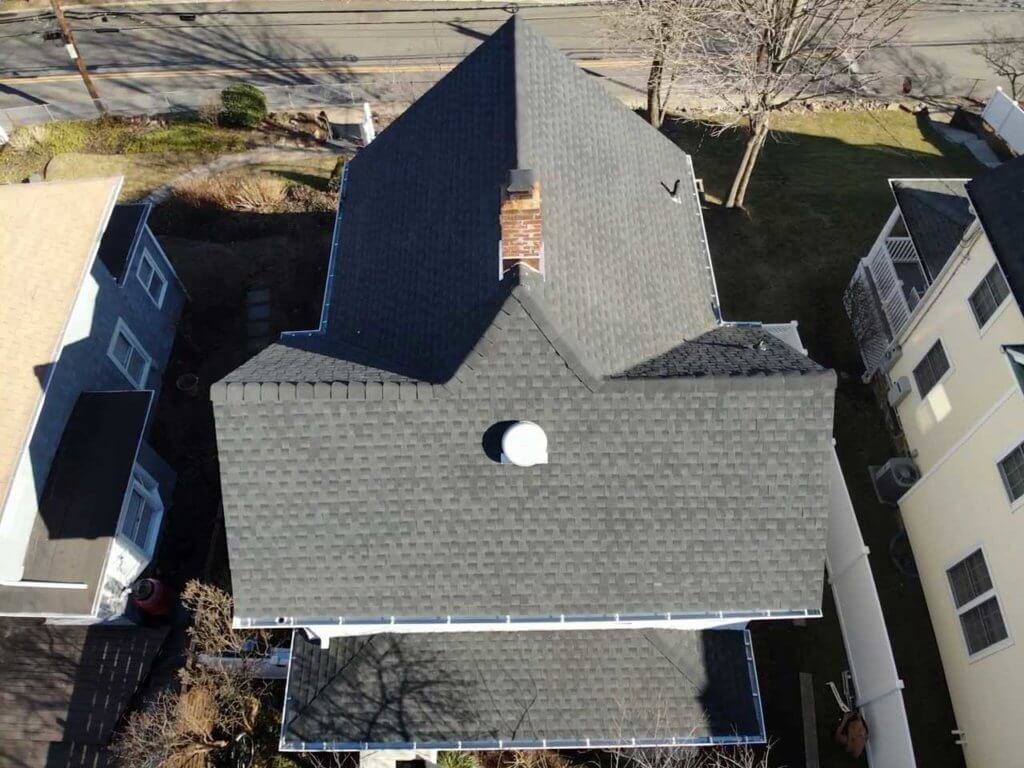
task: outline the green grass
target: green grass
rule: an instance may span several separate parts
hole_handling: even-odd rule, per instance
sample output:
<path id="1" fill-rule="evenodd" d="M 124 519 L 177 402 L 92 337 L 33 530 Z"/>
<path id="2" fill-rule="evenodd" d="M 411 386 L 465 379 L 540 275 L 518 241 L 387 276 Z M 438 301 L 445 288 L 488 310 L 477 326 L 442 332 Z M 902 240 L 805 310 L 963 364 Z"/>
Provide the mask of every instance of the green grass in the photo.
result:
<path id="1" fill-rule="evenodd" d="M 244 150 L 246 143 L 244 135 L 236 131 L 210 126 L 203 123 L 172 123 L 166 127 L 132 135 L 125 141 L 122 151 L 127 154 L 168 152 L 181 153 L 220 154 Z"/>
<path id="2" fill-rule="evenodd" d="M 252 135 L 247 132 L 221 128 L 197 121 L 177 120 L 154 126 L 115 118 L 102 118 L 88 121 L 62 121 L 21 128 L 13 132 L 10 143 L 0 150 L 0 183 L 16 182 L 43 170 L 53 158 L 76 153 L 96 155 L 123 156 L 127 155 L 206 156 L 239 151 L 245 148 Z"/>
<path id="3" fill-rule="evenodd" d="M 902 111 L 781 114 L 751 181 L 745 211 L 732 211 L 713 205 L 705 215 L 724 315 L 730 320 L 799 321 L 802 338 L 813 357 L 826 365 L 848 370 L 858 366 L 857 354 L 839 300 L 858 260 L 864 256 L 894 206 L 886 181 L 891 177 L 970 176 L 979 168 L 961 147 L 939 147 L 919 127 L 914 116 Z M 671 126 L 668 132 L 692 155 L 697 175 L 703 178 L 710 199 L 725 199 L 741 152 L 743 137 L 734 131 L 715 138 L 708 128 L 691 123 Z"/>
<path id="4" fill-rule="evenodd" d="M 866 470 L 895 454 L 873 394 L 859 380 L 861 364 L 840 299 L 858 260 L 865 255 L 895 205 L 886 180 L 898 177 L 970 177 L 981 169 L 963 149 L 939 143 L 912 115 L 901 111 L 797 113 L 780 116 L 751 182 L 745 211 L 730 211 L 712 203 L 704 213 L 723 312 L 728 320 L 799 321 L 801 336 L 812 357 L 840 373 L 835 426 L 837 449 L 870 556 L 900 675 L 907 683 L 904 695 L 919 765 L 962 767 L 962 753 L 949 739 L 933 737 L 955 728 L 920 584 L 896 571 L 888 555 L 889 543 L 898 529 L 895 511 L 876 502 Z M 838 683 L 846 662 L 830 593 L 826 586 L 823 619 L 800 629 L 773 621 L 757 628 L 755 642 L 762 676 L 766 678 L 765 704 L 770 736 L 780 738 L 776 761 L 803 764 L 797 673 L 804 670 L 814 675 L 819 743 L 823 766 L 856 765 L 833 744 L 831 732 L 838 711 L 822 686 L 830 679 Z M 697 175 L 703 178 L 710 201 L 726 197 L 742 149 L 743 137 L 733 132 L 716 137 L 706 125 L 675 123 L 665 130 L 692 157 Z"/>

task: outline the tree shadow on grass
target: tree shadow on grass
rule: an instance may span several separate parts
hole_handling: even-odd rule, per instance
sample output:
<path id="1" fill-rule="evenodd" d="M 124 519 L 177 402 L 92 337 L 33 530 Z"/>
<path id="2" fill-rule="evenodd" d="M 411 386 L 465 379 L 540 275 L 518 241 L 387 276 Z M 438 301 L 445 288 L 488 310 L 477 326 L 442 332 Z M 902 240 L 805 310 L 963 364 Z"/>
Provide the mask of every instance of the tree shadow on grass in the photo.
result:
<path id="1" fill-rule="evenodd" d="M 983 170 L 964 149 L 946 144 L 909 114 L 889 111 L 872 113 L 822 113 L 782 116 L 751 181 L 746 211 L 731 211 L 711 203 L 704 209 L 710 249 L 726 319 L 799 322 L 803 342 L 817 361 L 841 371 L 835 426 L 839 456 L 867 545 L 898 668 L 907 685 L 904 694 L 915 750 L 922 765 L 962 767 L 962 752 L 948 738 L 933 738 L 955 727 L 939 656 L 920 585 L 901 574 L 886 554 L 899 525 L 893 511 L 881 508 L 872 492 L 866 467 L 892 457 L 894 448 L 870 389 L 858 382 L 862 366 L 840 298 L 859 260 L 864 257 L 895 204 L 887 181 L 894 177 L 970 177 Z M 797 742 L 779 752 L 783 762 L 801 763 L 799 727 L 782 733 L 789 721 L 800 724 L 797 671 L 814 672 L 816 686 L 838 678 L 845 663 L 831 594 L 824 595 L 825 618 L 802 629 L 773 622 L 755 632 L 765 687 L 769 734 Z M 741 131 L 713 136 L 715 125 L 676 121 L 666 125 L 666 134 L 693 157 L 695 169 L 711 198 L 725 196 L 743 146 Z M 828 755 L 831 704 L 818 686 L 816 693 L 821 756 Z"/>
<path id="2" fill-rule="evenodd" d="M 864 257 L 895 204 L 887 183 L 891 177 L 970 177 L 982 168 L 962 148 L 946 144 L 916 123 L 913 116 L 900 111 L 808 113 L 781 116 L 750 183 L 745 211 L 733 211 L 710 202 L 704 211 L 711 252 L 725 317 L 730 320 L 799 321 L 803 341 L 813 357 L 824 365 L 859 374 L 860 362 L 840 299 L 858 261 Z M 743 149 L 744 133 L 731 130 L 715 136 L 716 125 L 676 120 L 666 124 L 665 134 L 693 157 L 696 175 L 702 178 L 710 201 L 721 200 L 726 196 Z"/>

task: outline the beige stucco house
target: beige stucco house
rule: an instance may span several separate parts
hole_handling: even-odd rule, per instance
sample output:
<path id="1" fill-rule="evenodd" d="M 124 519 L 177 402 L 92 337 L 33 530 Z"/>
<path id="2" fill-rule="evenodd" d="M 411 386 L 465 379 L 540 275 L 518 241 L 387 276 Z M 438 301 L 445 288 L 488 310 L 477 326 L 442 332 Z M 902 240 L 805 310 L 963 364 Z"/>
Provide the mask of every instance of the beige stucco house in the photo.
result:
<path id="1" fill-rule="evenodd" d="M 913 550 L 943 662 L 958 728 L 952 736 L 960 741 L 969 767 L 1020 765 L 1020 745 L 1013 737 L 1024 701 L 1024 645 L 1015 641 L 1024 630 L 1024 435 L 1024 314 L 1024 162 L 1021 158 L 971 180 L 892 180 L 896 208 L 868 255 L 860 264 L 845 298 L 869 377 L 883 384 L 913 464 L 904 459 L 873 470 L 881 500 L 897 502 Z"/>

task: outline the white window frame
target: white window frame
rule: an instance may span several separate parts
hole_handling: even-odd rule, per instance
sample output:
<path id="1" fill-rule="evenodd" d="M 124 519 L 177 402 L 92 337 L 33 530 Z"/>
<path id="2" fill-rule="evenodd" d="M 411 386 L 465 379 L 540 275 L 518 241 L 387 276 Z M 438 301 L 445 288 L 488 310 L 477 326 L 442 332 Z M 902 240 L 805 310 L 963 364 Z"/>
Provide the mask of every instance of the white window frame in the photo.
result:
<path id="1" fill-rule="evenodd" d="M 155 305 L 158 309 L 162 308 L 168 287 L 168 278 L 158 266 L 154 258 L 147 246 L 143 246 L 140 250 L 140 255 L 134 271 L 137 280 L 143 288 L 147 296 Z M 143 280 L 140 273 L 141 268 L 144 263 L 148 263 L 152 270 L 151 281 L 152 283 L 152 275 L 158 275 L 162 283 L 158 298 L 153 296 L 149 288 Z"/>
<path id="2" fill-rule="evenodd" d="M 1014 645 L 1013 633 L 1007 620 L 1002 599 L 996 586 L 997 580 L 993 573 L 990 559 L 984 546 L 978 543 L 964 551 L 961 555 L 946 564 L 943 570 L 943 575 L 954 612 L 963 650 L 970 664 Z M 960 616 L 994 597 L 996 600 L 1000 615 L 1007 634 L 1006 638 L 972 654 L 968 645 L 966 634 Z M 948 572 L 979 550 L 981 552 L 992 587 L 980 595 L 958 607 Z"/>
<path id="3" fill-rule="evenodd" d="M 122 319 L 118 318 L 114 332 L 111 337 L 107 352 L 109 358 L 130 383 L 140 390 L 144 388 L 153 364 L 152 358 L 127 325 Z M 133 349 L 145 362 L 145 367 L 139 381 L 136 381 L 114 353 L 115 346 L 119 335 L 123 335 L 129 342 Z"/>
<path id="4" fill-rule="evenodd" d="M 123 499 L 118 528 L 118 536 L 125 545 L 132 548 L 147 558 L 151 558 L 154 551 L 160 528 L 164 511 L 163 503 L 159 493 L 159 486 L 149 473 L 137 463 L 133 467 L 131 479 Z M 140 546 L 126 529 L 129 503 L 133 493 L 138 493 L 145 501 L 147 509 L 152 509 L 149 528 L 144 545 Z"/>

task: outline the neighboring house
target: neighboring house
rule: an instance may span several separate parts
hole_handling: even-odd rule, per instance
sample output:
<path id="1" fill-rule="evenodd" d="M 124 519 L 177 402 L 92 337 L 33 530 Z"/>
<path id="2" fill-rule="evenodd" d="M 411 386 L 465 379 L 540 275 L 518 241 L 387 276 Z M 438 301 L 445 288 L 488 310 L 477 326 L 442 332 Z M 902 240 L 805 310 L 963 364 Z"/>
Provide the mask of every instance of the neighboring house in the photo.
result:
<path id="1" fill-rule="evenodd" d="M 0 186 L 0 368 L 5 386 L 4 407 L 0 413 L 0 615 L 58 617 L 88 620 L 119 615 L 124 608 L 124 591 L 151 559 L 174 481 L 174 471 L 150 448 L 147 437 L 164 367 L 170 354 L 185 292 L 148 225 L 149 205 L 116 205 L 122 179 L 116 178 Z"/>
<path id="2" fill-rule="evenodd" d="M 881 498 L 896 501 L 910 539 L 936 635 L 967 762 L 973 767 L 1020 764 L 1019 750 L 1011 738 L 1024 688 L 1024 655 L 1014 643 L 1015 633 L 1024 630 L 1024 594 L 1017 589 L 1024 565 L 1024 539 L 1020 510 L 1024 500 L 1024 318 L 1021 311 L 1024 289 L 1024 160 L 1015 160 L 966 183 L 962 180 L 893 180 L 897 208 L 854 278 L 850 306 L 868 373 L 884 384 L 914 464 L 892 473 L 892 464 L 875 473 Z"/>
<path id="3" fill-rule="evenodd" d="M 74 626 L 50 626 L 28 619 L 0 619 L 0 742 L 0 765 L 21 768 L 104 768 L 115 764 L 106 748 L 127 709 L 147 677 L 168 633 L 168 627 Z"/>
<path id="4" fill-rule="evenodd" d="M 690 158 L 514 17 L 346 165 L 319 329 L 289 333 L 212 388 L 237 627 L 295 628 L 281 735 L 283 750 L 447 749 L 757 743 L 766 739 L 748 621 L 820 617 L 830 485 L 834 377 L 761 325 L 723 323 Z"/>

